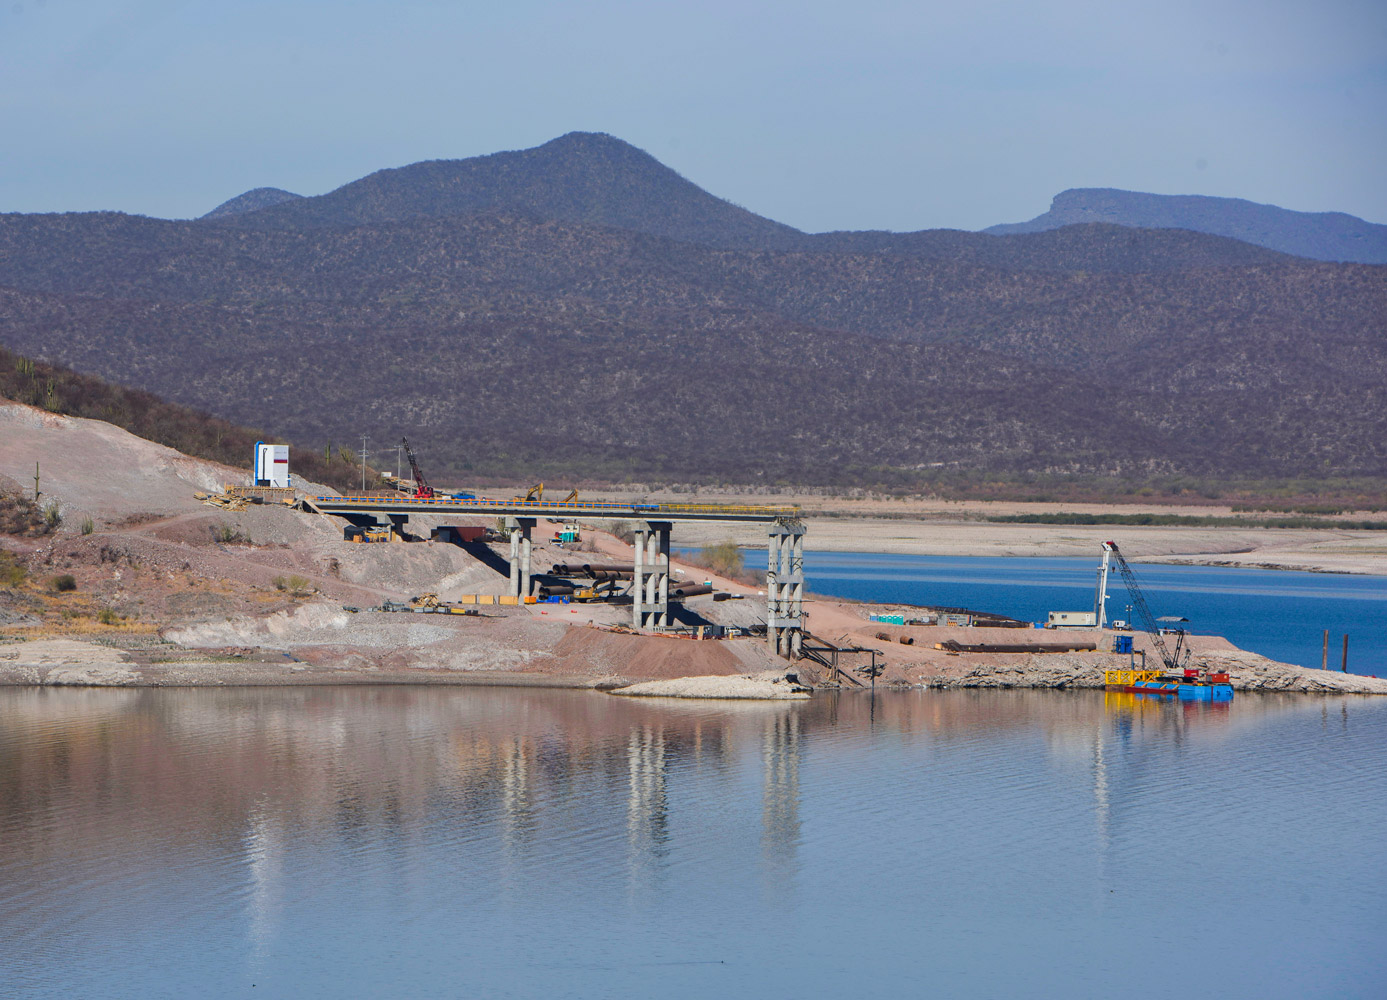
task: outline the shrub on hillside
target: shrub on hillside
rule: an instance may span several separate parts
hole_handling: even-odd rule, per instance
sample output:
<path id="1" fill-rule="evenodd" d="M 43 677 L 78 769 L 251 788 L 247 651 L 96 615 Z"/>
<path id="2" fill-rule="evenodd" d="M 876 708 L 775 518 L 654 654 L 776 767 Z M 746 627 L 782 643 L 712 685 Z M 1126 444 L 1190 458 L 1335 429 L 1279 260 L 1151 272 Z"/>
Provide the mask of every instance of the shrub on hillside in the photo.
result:
<path id="1" fill-rule="evenodd" d="M 27 576 L 27 571 L 14 554 L 0 549 L 0 586 L 8 588 L 16 588 L 23 584 Z"/>
<path id="2" fill-rule="evenodd" d="M 50 521 L 45 511 L 34 500 L 21 494 L 0 495 L 0 534 L 34 537 L 50 533 L 57 525 Z"/>

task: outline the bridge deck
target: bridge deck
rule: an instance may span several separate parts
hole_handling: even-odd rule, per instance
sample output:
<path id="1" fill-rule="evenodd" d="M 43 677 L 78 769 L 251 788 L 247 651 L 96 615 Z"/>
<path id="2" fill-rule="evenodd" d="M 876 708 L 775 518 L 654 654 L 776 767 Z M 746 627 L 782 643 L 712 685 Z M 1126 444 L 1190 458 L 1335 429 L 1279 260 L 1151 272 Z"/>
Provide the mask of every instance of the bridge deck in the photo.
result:
<path id="1" fill-rule="evenodd" d="M 713 504 L 654 504 L 634 502 L 561 502 L 481 499 L 465 500 L 451 498 L 417 499 L 406 497 L 342 497 L 320 496 L 310 498 L 312 505 L 325 514 L 412 514 L 535 517 L 632 519 L 666 521 L 725 521 L 770 522 L 800 518 L 800 508 L 792 506 L 725 505 Z"/>

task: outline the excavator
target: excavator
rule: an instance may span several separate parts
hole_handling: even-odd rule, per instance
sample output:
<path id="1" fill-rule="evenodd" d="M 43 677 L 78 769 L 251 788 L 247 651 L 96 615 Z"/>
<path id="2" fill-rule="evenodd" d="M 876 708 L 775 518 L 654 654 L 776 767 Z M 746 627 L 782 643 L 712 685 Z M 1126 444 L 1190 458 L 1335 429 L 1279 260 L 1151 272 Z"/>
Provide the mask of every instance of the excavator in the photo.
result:
<path id="1" fill-rule="evenodd" d="M 541 482 L 529 488 L 524 497 L 517 496 L 512 499 L 522 502 L 542 502 L 544 494 L 545 484 Z M 575 488 L 560 502 L 566 504 L 575 502 L 580 492 Z"/>

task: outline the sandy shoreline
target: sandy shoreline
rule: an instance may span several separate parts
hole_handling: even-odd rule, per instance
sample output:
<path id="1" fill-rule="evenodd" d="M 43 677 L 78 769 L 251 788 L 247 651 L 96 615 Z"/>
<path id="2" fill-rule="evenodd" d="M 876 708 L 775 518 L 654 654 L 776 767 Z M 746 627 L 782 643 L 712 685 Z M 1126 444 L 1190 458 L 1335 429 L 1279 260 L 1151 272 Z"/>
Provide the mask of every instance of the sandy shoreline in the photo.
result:
<path id="1" fill-rule="evenodd" d="M 513 619 L 504 634 L 485 635 L 495 626 L 459 622 L 441 631 L 453 633 L 416 647 L 407 647 L 412 615 L 378 615 L 376 623 L 360 625 L 366 615 L 339 615 L 337 641 L 324 642 L 322 616 L 330 610 L 322 605 L 269 646 L 257 646 L 234 653 L 224 648 L 184 647 L 178 660 L 159 662 L 140 652 L 71 638 L 38 639 L 0 644 L 0 686 L 91 687 L 196 687 L 374 685 L 504 686 L 581 688 L 660 697 L 770 699 L 806 697 L 809 689 L 864 690 L 860 668 L 871 662 L 866 652 L 843 655 L 838 675 L 807 659 L 791 664 L 772 655 L 760 639 L 697 641 Z M 1105 670 L 1126 668 L 1129 657 L 1111 653 L 1111 633 L 1092 631 L 1047 632 L 1046 642 L 1073 642 L 1073 650 L 1050 653 L 956 653 L 935 645 L 952 639 L 967 643 L 1016 643 L 1016 630 L 979 628 L 886 626 L 867 620 L 869 606 L 817 601 L 810 625 L 847 646 L 876 650 L 882 688 L 1102 688 Z M 1387 679 L 1286 665 L 1238 648 L 1218 636 L 1194 636 L 1189 640 L 1198 664 L 1230 674 L 1236 690 L 1334 694 L 1387 695 Z M 523 669 L 507 669 L 504 654 L 528 653 Z M 460 650 L 483 655 L 463 661 L 447 659 Z M 1145 636 L 1135 635 L 1138 653 L 1149 645 Z"/>
<path id="2" fill-rule="evenodd" d="M 825 518 L 806 511 L 806 551 L 962 557 L 1058 557 L 1099 558 L 1102 541 L 1116 540 L 1132 562 L 1244 567 L 1344 574 L 1387 575 L 1387 531 L 1237 527 L 1204 528 L 1172 526 L 1015 524 L 963 519 L 858 516 Z M 730 538 L 745 546 L 765 547 L 765 539 L 756 526 L 680 524 L 674 544 L 693 548 Z"/>

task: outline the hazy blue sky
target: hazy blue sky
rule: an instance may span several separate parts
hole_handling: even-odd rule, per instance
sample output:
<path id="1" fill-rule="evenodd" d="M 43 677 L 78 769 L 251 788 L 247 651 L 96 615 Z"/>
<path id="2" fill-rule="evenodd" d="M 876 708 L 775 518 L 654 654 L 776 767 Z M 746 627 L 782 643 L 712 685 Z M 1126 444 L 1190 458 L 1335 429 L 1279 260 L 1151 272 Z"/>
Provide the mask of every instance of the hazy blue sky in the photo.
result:
<path id="1" fill-rule="evenodd" d="M 1341 210 L 1387 224 L 1387 0 L 1207 0 L 923 3 L 888 0 L 687 3 L 494 0 L 485 3 L 117 0 L 0 0 L 0 211 L 115 209 L 161 216 L 194 216 L 251 187 L 274 186 L 316 195 L 380 167 L 533 146 L 570 130 L 607 131 L 639 146 L 717 195 L 802 229 L 979 227 L 1037 216 L 1064 187 L 1093 186 L 1244 197 L 1300 210 Z"/>

